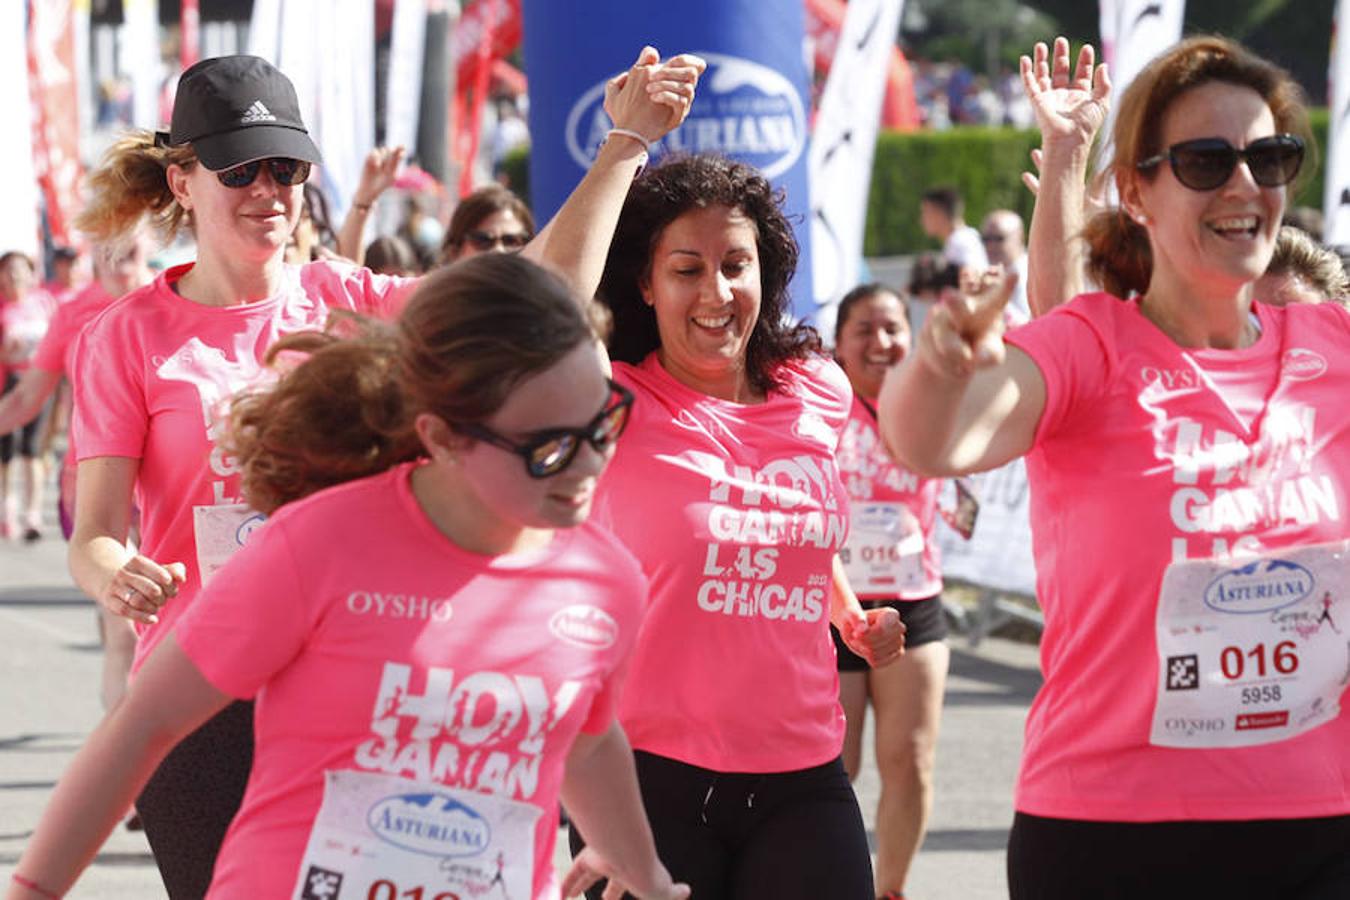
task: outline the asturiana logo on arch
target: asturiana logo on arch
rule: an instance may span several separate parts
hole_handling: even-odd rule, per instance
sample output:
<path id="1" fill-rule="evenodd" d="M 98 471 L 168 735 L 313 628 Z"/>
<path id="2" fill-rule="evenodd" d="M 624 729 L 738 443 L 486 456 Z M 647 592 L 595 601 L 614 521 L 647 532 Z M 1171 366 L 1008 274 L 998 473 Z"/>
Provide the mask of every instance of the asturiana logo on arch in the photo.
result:
<path id="1" fill-rule="evenodd" d="M 390 796 L 376 803 L 369 812 L 368 823 L 373 832 L 384 841 L 420 854 L 441 857 L 465 857 L 479 854 L 489 847 L 492 829 L 483 815 L 449 795 L 437 793 L 411 793 Z"/>
<path id="2" fill-rule="evenodd" d="M 653 155 L 674 151 L 691 153 L 712 152 L 727 155 L 753 164 L 768 178 L 776 178 L 791 168 L 802 154 L 806 140 L 806 116 L 801 97 L 789 78 L 768 66 L 740 57 L 715 53 L 698 53 L 709 65 L 701 77 L 696 102 L 684 124 L 653 146 Z M 603 108 L 605 81 L 587 90 L 573 106 L 567 119 L 566 141 L 570 156 L 580 167 L 588 169 L 612 124 Z"/>

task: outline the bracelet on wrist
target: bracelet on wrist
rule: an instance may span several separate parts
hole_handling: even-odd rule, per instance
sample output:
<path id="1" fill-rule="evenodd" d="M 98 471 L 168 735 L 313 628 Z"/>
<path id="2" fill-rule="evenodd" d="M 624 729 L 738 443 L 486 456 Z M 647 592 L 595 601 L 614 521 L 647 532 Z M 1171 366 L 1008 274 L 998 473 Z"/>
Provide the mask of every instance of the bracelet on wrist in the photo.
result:
<path id="1" fill-rule="evenodd" d="M 19 886 L 35 893 L 49 900 L 61 900 L 61 895 L 51 891 L 43 887 L 36 882 L 21 875 L 16 872 L 11 875 L 11 881 Z"/>
<path id="2" fill-rule="evenodd" d="M 639 143 L 643 149 L 639 157 L 638 168 L 634 175 L 634 179 L 643 172 L 648 162 L 650 150 L 650 143 L 641 133 L 628 129 L 615 127 L 606 132 L 605 143 L 614 135 L 627 137 Z"/>

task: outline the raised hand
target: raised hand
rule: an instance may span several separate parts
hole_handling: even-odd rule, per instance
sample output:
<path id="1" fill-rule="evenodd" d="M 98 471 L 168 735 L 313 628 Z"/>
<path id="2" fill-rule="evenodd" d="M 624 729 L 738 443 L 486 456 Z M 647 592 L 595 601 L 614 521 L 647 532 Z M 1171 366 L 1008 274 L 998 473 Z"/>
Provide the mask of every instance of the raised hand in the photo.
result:
<path id="1" fill-rule="evenodd" d="M 919 356 L 927 366 L 947 378 L 961 380 L 969 378 L 977 369 L 995 366 L 1003 361 L 1005 353 L 1002 337 L 1004 326 L 1003 310 L 1016 284 L 1016 273 L 995 266 L 983 271 L 962 270 L 960 291 L 948 289 L 927 317 L 919 339 Z"/>
<path id="2" fill-rule="evenodd" d="M 706 67 L 706 62 L 699 57 L 688 54 L 678 55 L 661 64 L 656 48 L 648 46 L 642 49 L 635 64 L 627 71 L 613 78 L 606 84 L 604 107 L 616 127 L 637 132 L 651 142 L 658 140 L 683 122 L 693 102 L 698 79 Z"/>
<path id="3" fill-rule="evenodd" d="M 1054 40 L 1053 55 L 1044 43 L 1038 42 L 1033 49 L 1034 59 L 1024 55 L 1020 59 L 1020 74 L 1045 143 L 1066 140 L 1086 146 L 1090 145 L 1105 122 L 1109 108 L 1111 85 L 1106 65 L 1094 65 L 1095 54 L 1091 45 L 1084 45 L 1079 52 L 1076 68 L 1070 73 L 1070 44 L 1063 36 Z"/>
<path id="4" fill-rule="evenodd" d="M 394 182 L 398 171 L 406 152 L 403 146 L 389 147 L 382 146 L 373 148 L 366 156 L 358 186 L 353 196 L 353 203 L 360 206 L 368 206 L 375 202 Z"/>

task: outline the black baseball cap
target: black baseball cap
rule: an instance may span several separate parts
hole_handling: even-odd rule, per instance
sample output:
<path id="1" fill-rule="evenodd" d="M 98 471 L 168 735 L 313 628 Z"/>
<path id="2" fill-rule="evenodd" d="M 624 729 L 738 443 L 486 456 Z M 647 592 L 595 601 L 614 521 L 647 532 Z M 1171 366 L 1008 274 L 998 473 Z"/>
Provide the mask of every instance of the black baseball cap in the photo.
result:
<path id="1" fill-rule="evenodd" d="M 181 75 L 177 88 L 168 143 L 174 145 L 190 143 L 200 162 L 209 170 L 220 171 L 260 159 L 282 157 L 322 164 L 322 156 L 310 137 L 301 118 L 297 96 L 289 79 L 267 61 L 256 56 L 234 55 L 200 60 Z"/>

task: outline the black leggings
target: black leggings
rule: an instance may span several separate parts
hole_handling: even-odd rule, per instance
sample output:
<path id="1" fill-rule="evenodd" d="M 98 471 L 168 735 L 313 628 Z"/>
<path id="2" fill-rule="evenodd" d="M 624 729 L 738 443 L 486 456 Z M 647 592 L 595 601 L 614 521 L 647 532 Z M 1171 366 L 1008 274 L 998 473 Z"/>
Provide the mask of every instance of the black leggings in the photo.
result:
<path id="1" fill-rule="evenodd" d="M 135 804 L 170 900 L 201 900 L 209 887 L 214 865 L 227 829 L 239 807 L 250 772 L 253 753 L 253 701 L 235 701 L 178 744 L 161 763 Z"/>
<path id="2" fill-rule="evenodd" d="M 696 900 L 873 900 L 873 874 L 865 829 L 854 793 L 839 759 L 805 770 L 761 775 L 720 773 L 640 751 L 634 751 L 645 809 L 654 833 L 658 854 L 676 881 L 688 883 Z M 570 844 L 574 855 L 585 845 L 574 825 L 570 827 Z M 586 894 L 592 900 L 599 900 L 604 882 Z"/>
<path id="3" fill-rule="evenodd" d="M 1247 900 L 1342 900 L 1350 897 L 1350 816 L 1287 820 L 1155 822 L 1145 823 L 1097 822 L 1045 818 L 1017 812 L 1010 837 L 1007 861 L 1011 900 L 1049 900 L 1165 898 Z"/>
<path id="4" fill-rule="evenodd" d="M 38 457 L 38 440 L 54 404 L 51 397 L 42 406 L 34 418 L 11 433 L 0 435 L 0 464 L 8 465 L 16 456 L 27 459 Z M 18 385 L 19 375 L 11 373 L 5 378 L 3 394 L 7 394 Z"/>

